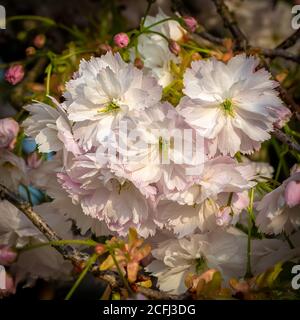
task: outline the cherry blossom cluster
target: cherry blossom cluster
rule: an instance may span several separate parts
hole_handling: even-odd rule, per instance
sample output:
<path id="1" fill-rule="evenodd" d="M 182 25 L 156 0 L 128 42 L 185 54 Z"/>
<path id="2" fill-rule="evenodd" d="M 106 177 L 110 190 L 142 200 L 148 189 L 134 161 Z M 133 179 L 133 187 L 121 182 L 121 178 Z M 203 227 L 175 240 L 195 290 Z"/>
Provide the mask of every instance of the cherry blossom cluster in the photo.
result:
<path id="1" fill-rule="evenodd" d="M 250 161 L 248 156 L 261 149 L 262 143 L 270 139 L 274 127 L 281 128 L 290 117 L 290 113 L 281 100 L 276 89 L 278 84 L 264 68 L 259 68 L 259 59 L 239 53 L 226 63 L 215 58 L 195 59 L 182 74 L 182 88 L 178 104 L 170 103 L 163 94 L 177 79 L 172 69 L 181 64 L 180 42 L 198 26 L 192 17 L 183 18 L 186 28 L 160 11 L 156 17 L 147 16 L 143 26 L 147 29 L 136 39 L 136 46 L 128 49 L 129 61 L 125 61 L 121 54 L 110 50 L 104 55 L 81 61 L 78 70 L 66 84 L 62 103 L 51 98 L 51 103 L 36 102 L 23 107 L 30 114 L 22 124 L 26 136 L 34 139 L 40 153 L 55 154 L 51 160 L 41 161 L 34 152 L 25 162 L 13 154 L 12 150 L 19 128 L 13 119 L 0 120 L 1 182 L 16 189 L 20 183 L 27 184 L 26 178 L 52 200 L 35 207 L 61 230 L 61 234 L 71 237 L 70 220 L 74 221 L 83 234 L 89 231 L 97 236 L 110 234 L 125 237 L 131 227 L 153 244 L 153 260 L 146 269 L 157 277 L 161 290 L 181 293 L 185 291 L 184 278 L 189 273 L 214 268 L 220 270 L 225 280 L 244 276 L 247 262 L 247 236 L 238 226 L 243 225 L 249 214 L 257 216 L 256 223 L 259 231 L 266 234 L 291 234 L 296 245 L 300 243 L 299 233 L 295 232 L 300 224 L 300 173 L 296 166 L 284 183 L 264 196 L 255 190 L 257 185 L 272 179 L 273 169 L 269 164 Z M 257 239 L 253 240 L 252 259 L 252 272 L 259 273 L 281 260 L 293 258 L 298 254 L 282 239 Z M 16 246 L 16 241 L 11 239 L 13 233 L 18 246 L 26 244 L 29 238 L 43 238 L 29 228 L 26 221 L 10 208 L 12 223 L 5 217 L 0 219 L 0 235 L 8 246 Z M 114 37 L 115 42 L 122 51 L 130 44 L 129 36 L 123 32 Z M 10 79 L 15 82 L 17 70 L 11 70 Z M 48 274 L 42 269 L 39 276 Z M 9 206 L 5 201 L 0 206 Z M 63 261 L 54 261 L 62 265 Z"/>

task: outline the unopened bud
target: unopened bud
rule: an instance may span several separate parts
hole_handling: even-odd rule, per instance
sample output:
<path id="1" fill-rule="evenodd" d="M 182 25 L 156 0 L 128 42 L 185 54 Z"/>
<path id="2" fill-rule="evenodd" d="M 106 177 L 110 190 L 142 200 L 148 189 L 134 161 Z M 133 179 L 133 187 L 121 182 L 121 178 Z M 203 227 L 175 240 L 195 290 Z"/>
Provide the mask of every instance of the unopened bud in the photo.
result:
<path id="1" fill-rule="evenodd" d="M 14 65 L 8 68 L 5 74 L 5 80 L 9 83 L 13 85 L 15 85 L 22 81 L 22 78 L 23 80 L 25 74 L 23 66 L 19 64 L 15 65 Z"/>
<path id="2" fill-rule="evenodd" d="M 183 17 L 183 18 L 185 25 L 186 29 L 191 32 L 192 32 L 192 33 L 196 31 L 198 24 L 195 18 L 194 18 L 190 16 L 187 16 Z"/>
<path id="3" fill-rule="evenodd" d="M 178 55 L 181 50 L 181 49 L 180 45 L 175 41 L 171 40 L 169 42 L 169 49 L 173 54 Z"/>
<path id="4" fill-rule="evenodd" d="M 123 48 L 127 47 L 130 41 L 130 40 L 127 34 L 125 33 L 119 33 L 115 35 L 113 39 L 114 39 L 114 43 L 115 43 L 117 47 L 122 48 Z"/>
<path id="5" fill-rule="evenodd" d="M 96 248 L 94 249 L 96 254 L 101 255 L 107 251 L 106 246 L 103 244 L 98 244 L 94 247 Z"/>
<path id="6" fill-rule="evenodd" d="M 34 38 L 33 43 L 35 47 L 40 49 L 41 48 L 45 45 L 46 40 L 46 36 L 44 34 L 40 34 L 38 35 Z"/>
<path id="7" fill-rule="evenodd" d="M 134 61 L 134 63 L 135 67 L 139 69 L 143 69 L 144 65 L 143 61 L 139 58 L 137 57 Z"/>

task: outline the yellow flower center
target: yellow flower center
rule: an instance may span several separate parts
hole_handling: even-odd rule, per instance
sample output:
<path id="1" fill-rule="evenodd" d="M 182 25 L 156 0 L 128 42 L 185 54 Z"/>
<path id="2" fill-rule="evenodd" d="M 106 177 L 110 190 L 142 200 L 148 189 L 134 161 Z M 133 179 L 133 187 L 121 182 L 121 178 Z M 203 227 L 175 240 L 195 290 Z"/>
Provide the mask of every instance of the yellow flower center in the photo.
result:
<path id="1" fill-rule="evenodd" d="M 234 105 L 231 99 L 226 99 L 219 105 L 222 107 L 225 114 L 226 115 L 230 115 L 228 116 L 234 117 Z"/>
<path id="2" fill-rule="evenodd" d="M 109 102 L 106 106 L 102 108 L 97 111 L 99 113 L 109 113 L 118 111 L 120 108 L 116 102 L 112 101 L 110 102 Z"/>

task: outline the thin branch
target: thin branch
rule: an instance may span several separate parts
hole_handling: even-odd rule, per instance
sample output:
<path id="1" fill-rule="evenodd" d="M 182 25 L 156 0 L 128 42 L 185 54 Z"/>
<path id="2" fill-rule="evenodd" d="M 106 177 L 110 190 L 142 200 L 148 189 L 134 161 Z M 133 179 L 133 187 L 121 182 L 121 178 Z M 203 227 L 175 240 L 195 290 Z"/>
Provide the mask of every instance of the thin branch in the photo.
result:
<path id="1" fill-rule="evenodd" d="M 43 219 L 40 215 L 33 210 L 30 204 L 24 201 L 16 194 L 4 186 L 0 184 L 0 200 L 6 200 L 8 201 L 22 212 L 38 229 L 49 241 L 58 241 L 62 240 L 48 224 Z M 125 285 L 119 275 L 115 272 L 110 270 L 100 271 L 98 265 L 94 264 L 90 270 L 93 275 L 101 280 L 105 281 L 113 289 L 119 289 Z M 66 260 L 70 260 L 77 265 L 81 265 L 90 260 L 91 256 L 78 251 L 72 247 L 67 245 L 52 245 Z M 174 300 L 182 300 L 187 299 L 190 295 L 188 291 L 184 294 L 180 295 L 174 295 L 159 291 L 158 289 L 145 288 L 141 286 L 135 286 L 135 292 L 140 293 L 151 299 Z"/>
<path id="2" fill-rule="evenodd" d="M 273 134 L 275 137 L 283 143 L 287 145 L 292 149 L 296 150 L 296 151 L 300 152 L 300 145 L 296 142 L 289 136 L 280 130 L 276 128 L 275 127 Z"/>
<path id="3" fill-rule="evenodd" d="M 219 14 L 223 20 L 224 25 L 231 33 L 236 41 L 239 48 L 246 48 L 248 45 L 248 39 L 239 27 L 234 15 L 229 9 L 223 0 L 212 0 L 214 3 Z"/>
<path id="4" fill-rule="evenodd" d="M 24 201 L 17 195 L 4 186 L 0 184 L 0 199 L 9 201 L 13 205 L 21 211 L 37 228 L 49 241 L 57 241 L 62 240 L 48 224 L 44 221 L 40 215 L 33 211 L 32 207 L 29 203 Z M 68 245 L 61 245 L 57 246 L 53 245 L 58 252 L 63 255 L 64 259 L 70 260 L 75 263 L 79 263 L 83 261 L 87 260 L 88 256 L 85 255 Z"/>
<path id="5" fill-rule="evenodd" d="M 250 48 L 253 50 L 261 51 L 262 54 L 266 57 L 270 58 L 274 58 L 278 57 L 298 63 L 300 63 L 300 57 L 299 55 L 295 55 L 283 49 L 276 49 L 254 48 Z"/>
<path id="6" fill-rule="evenodd" d="M 280 44 L 275 48 L 277 49 L 286 49 L 291 47 L 297 42 L 300 37 L 300 29 L 298 29 L 290 36 L 286 39 Z"/>
<path id="7" fill-rule="evenodd" d="M 218 45 L 224 45 L 224 39 L 213 35 L 206 31 L 199 31 L 201 32 L 196 32 L 196 35 L 208 41 Z"/>

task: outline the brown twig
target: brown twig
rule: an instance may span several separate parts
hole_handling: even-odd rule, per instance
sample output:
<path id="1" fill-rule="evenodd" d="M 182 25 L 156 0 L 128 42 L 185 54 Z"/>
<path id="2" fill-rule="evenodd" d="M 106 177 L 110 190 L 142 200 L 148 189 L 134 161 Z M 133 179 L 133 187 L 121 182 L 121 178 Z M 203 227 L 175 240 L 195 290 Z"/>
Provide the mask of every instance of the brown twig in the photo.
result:
<path id="1" fill-rule="evenodd" d="M 252 50 L 256 50 L 261 52 L 265 57 L 272 58 L 276 58 L 278 57 L 298 63 L 300 63 L 300 57 L 299 55 L 295 55 L 283 49 L 277 48 L 279 49 L 273 49 L 251 48 Z"/>
<path id="2" fill-rule="evenodd" d="M 24 201 L 17 195 L 4 186 L 0 184 L 0 200 L 6 200 L 8 201 L 22 212 L 38 229 L 49 241 L 57 241 L 62 240 L 56 233 L 43 219 L 40 215 L 33 210 L 30 204 Z M 71 246 L 65 245 L 58 245 L 60 246 L 52 245 L 66 260 L 72 261 L 75 265 L 81 265 L 89 260 L 90 256 L 75 249 Z M 117 272 L 109 270 L 103 271 L 99 271 L 99 267 L 96 263 L 90 271 L 91 271 L 93 275 L 99 279 L 104 281 L 113 289 L 121 289 L 124 285 Z M 188 290 L 185 294 L 179 295 L 174 295 L 159 291 L 158 289 L 145 288 L 141 286 L 135 286 L 135 292 L 143 294 L 150 299 L 169 300 L 182 300 L 186 299 L 190 296 Z"/>
<path id="3" fill-rule="evenodd" d="M 224 45 L 224 39 L 213 35 L 208 32 L 204 31 L 198 31 L 200 32 L 196 32 L 196 35 L 208 41 L 218 45 Z"/>
<path id="4" fill-rule="evenodd" d="M 273 135 L 279 140 L 283 143 L 287 145 L 292 149 L 296 150 L 296 151 L 300 152 L 300 145 L 296 142 L 292 140 L 292 138 L 280 130 L 276 128 L 275 128 L 273 132 Z"/>
<path id="5" fill-rule="evenodd" d="M 30 204 L 24 201 L 17 195 L 4 186 L 0 184 L 0 199 L 4 199 L 8 201 L 22 212 L 37 228 L 49 241 L 57 241 L 62 240 L 48 224 L 44 221 L 42 217 L 33 210 Z M 84 255 L 70 246 L 66 245 L 62 246 L 63 245 L 55 246 L 54 244 L 55 249 L 61 254 L 62 254 L 65 259 L 70 260 L 75 263 L 78 263 L 87 260 L 88 256 Z"/>
<path id="6" fill-rule="evenodd" d="M 229 9 L 223 0 L 212 0 L 214 3 L 219 14 L 223 20 L 224 26 L 229 30 L 236 41 L 237 46 L 240 50 L 240 48 L 246 49 L 248 45 L 248 39 L 239 27 L 234 15 Z"/>
<path id="7" fill-rule="evenodd" d="M 298 29 L 291 35 L 275 48 L 278 49 L 286 49 L 291 47 L 297 42 L 300 37 L 300 29 Z"/>

